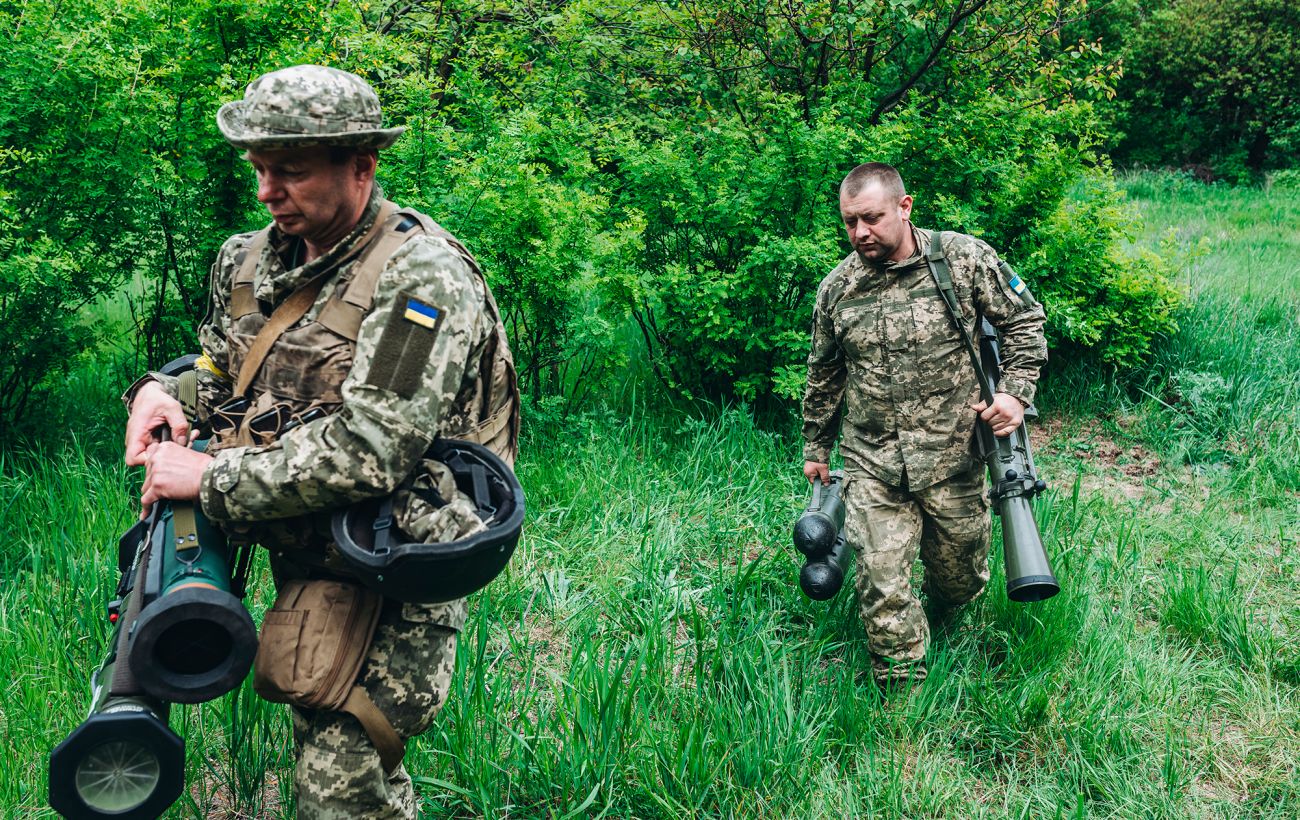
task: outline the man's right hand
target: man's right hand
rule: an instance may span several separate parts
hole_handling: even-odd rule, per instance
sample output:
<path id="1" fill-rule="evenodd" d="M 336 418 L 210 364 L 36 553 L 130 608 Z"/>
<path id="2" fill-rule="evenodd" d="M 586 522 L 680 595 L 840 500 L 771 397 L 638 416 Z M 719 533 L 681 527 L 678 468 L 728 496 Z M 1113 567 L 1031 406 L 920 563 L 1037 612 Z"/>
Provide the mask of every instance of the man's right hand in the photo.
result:
<path id="1" fill-rule="evenodd" d="M 818 479 L 824 484 L 828 484 L 831 482 L 829 469 L 829 465 L 825 463 L 806 461 L 803 469 L 803 473 L 810 483 Z"/>
<path id="2" fill-rule="evenodd" d="M 154 431 L 165 424 L 170 427 L 172 440 L 181 445 L 188 444 L 189 425 L 180 402 L 171 396 L 156 381 L 149 381 L 139 388 L 132 401 L 130 413 L 126 427 L 125 444 L 125 463 L 130 466 L 140 466 L 145 464 L 145 457 L 148 447 L 156 441 L 153 435 Z"/>

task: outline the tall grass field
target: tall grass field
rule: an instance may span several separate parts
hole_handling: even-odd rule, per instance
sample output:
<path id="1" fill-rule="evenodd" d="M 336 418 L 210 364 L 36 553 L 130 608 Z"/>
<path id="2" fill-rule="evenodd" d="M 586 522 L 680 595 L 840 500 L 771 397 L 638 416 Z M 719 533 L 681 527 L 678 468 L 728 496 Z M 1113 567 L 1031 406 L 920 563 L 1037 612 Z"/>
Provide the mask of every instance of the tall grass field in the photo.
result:
<path id="1" fill-rule="evenodd" d="M 986 594 L 935 635 L 928 680 L 908 696 L 883 700 L 872 683 L 864 636 L 847 589 L 829 603 L 810 602 L 799 592 L 791 527 L 806 501 L 794 423 L 773 431 L 735 408 L 697 418 L 638 408 L 531 420 L 518 466 L 530 505 L 526 534 L 506 574 L 473 598 L 449 702 L 430 731 L 410 744 L 407 760 L 425 816 L 552 818 L 1294 818 L 1300 815 L 1300 340 L 1300 190 L 1224 188 L 1161 175 L 1123 180 L 1138 215 L 1134 242 L 1175 249 L 1186 258 L 1187 311 L 1146 375 L 1136 382 L 1052 372 L 1040 398 L 1044 415 L 1033 437 L 1050 491 L 1037 502 L 1038 519 L 1063 592 L 1041 605 L 1007 602 L 996 529 L 992 581 Z M 112 423 L 77 424 L 78 412 L 50 409 L 68 434 L 53 450 L 5 453 L 0 474 L 0 662 L 4 671 L 0 721 L 5 739 L 0 816 L 51 817 L 45 783 L 49 751 L 86 715 L 89 675 L 104 653 L 109 629 L 103 610 L 116 582 L 116 538 L 132 522 L 138 476 L 122 466 L 113 406 L 121 379 L 91 368 L 70 386 L 70 408 L 100 407 Z M 173 708 L 170 724 L 187 742 L 187 791 L 167 817 L 292 818 L 290 731 L 284 707 L 258 701 L 248 685 L 217 702 Z M 271 601 L 265 568 L 249 604 L 256 620 Z"/>

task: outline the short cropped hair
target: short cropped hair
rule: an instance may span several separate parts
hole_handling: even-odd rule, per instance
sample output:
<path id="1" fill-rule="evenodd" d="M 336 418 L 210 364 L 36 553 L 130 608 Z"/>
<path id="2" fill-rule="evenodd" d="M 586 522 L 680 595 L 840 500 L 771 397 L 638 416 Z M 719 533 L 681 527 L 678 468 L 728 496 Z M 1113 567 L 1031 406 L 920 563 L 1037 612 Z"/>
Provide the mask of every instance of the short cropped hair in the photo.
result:
<path id="1" fill-rule="evenodd" d="M 872 162 L 856 166 L 842 181 L 840 187 L 841 196 L 855 197 L 872 183 L 879 183 L 886 194 L 895 199 L 901 199 L 906 193 L 901 176 L 894 167 L 884 163 Z"/>

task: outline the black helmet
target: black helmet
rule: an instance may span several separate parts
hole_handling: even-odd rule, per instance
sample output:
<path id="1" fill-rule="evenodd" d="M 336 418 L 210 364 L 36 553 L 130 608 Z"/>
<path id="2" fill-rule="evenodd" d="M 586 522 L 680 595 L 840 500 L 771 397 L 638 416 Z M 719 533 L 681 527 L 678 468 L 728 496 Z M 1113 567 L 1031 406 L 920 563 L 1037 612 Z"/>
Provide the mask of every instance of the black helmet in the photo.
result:
<path id="1" fill-rule="evenodd" d="M 514 551 L 521 533 L 525 505 L 523 490 L 512 470 L 496 455 L 482 445 L 461 440 L 439 439 L 424 457 L 443 463 L 450 469 L 458 489 L 472 499 L 487 529 L 457 540 L 434 543 L 408 543 L 409 536 L 394 526 L 392 496 L 366 500 L 333 514 L 331 527 L 333 538 L 343 560 L 362 583 L 388 597 L 410 603 L 441 603 L 461 598 L 484 587 L 503 570 Z"/>

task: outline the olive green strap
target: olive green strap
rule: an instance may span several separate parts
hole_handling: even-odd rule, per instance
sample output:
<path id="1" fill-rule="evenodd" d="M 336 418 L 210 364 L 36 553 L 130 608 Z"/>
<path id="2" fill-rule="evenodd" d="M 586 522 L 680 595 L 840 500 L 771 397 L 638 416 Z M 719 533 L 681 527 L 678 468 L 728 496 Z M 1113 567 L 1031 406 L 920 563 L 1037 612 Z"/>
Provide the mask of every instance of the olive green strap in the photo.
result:
<path id="1" fill-rule="evenodd" d="M 132 570 L 134 574 L 134 582 L 123 611 L 119 612 L 116 653 L 117 662 L 114 664 L 113 677 L 109 685 L 109 693 L 114 696 L 125 696 L 141 694 L 141 690 L 128 659 L 128 651 L 131 632 L 126 626 L 135 623 L 141 609 L 144 590 L 144 574 L 147 570 L 152 544 L 145 544 L 138 554 L 136 563 Z M 144 537 L 149 538 L 153 531 L 149 530 Z"/>
<path id="2" fill-rule="evenodd" d="M 192 503 L 180 501 L 171 501 L 175 550 L 179 552 L 199 547 L 195 510 Z"/>
<path id="3" fill-rule="evenodd" d="M 197 370 L 191 369 L 179 374 L 177 387 L 178 391 L 177 397 L 187 419 L 193 420 L 197 417 L 198 409 L 198 399 Z"/>
<path id="4" fill-rule="evenodd" d="M 994 392 L 993 386 L 987 377 L 964 321 L 955 291 L 948 262 L 941 244 L 941 231 L 935 230 L 932 236 L 931 249 L 925 256 L 928 267 L 937 285 L 943 301 L 968 353 L 977 378 L 982 400 L 988 405 L 992 404 Z"/>
<path id="5" fill-rule="evenodd" d="M 391 773 L 400 763 L 405 753 L 405 744 L 392 725 L 361 686 L 354 686 L 339 710 L 352 715 L 361 723 L 379 754 L 381 762 L 386 773 Z"/>

